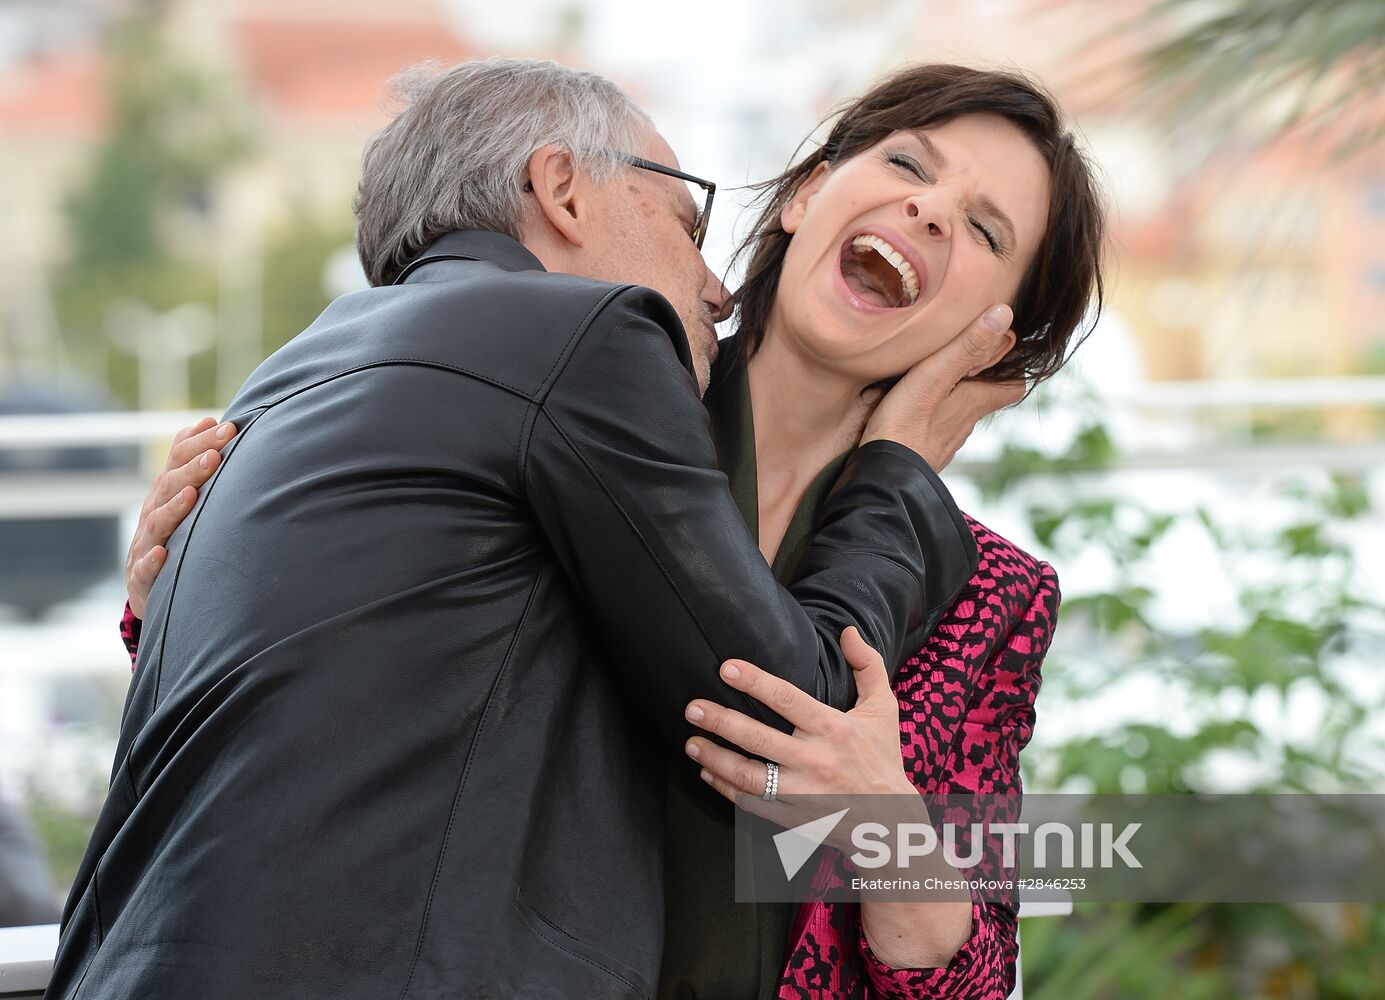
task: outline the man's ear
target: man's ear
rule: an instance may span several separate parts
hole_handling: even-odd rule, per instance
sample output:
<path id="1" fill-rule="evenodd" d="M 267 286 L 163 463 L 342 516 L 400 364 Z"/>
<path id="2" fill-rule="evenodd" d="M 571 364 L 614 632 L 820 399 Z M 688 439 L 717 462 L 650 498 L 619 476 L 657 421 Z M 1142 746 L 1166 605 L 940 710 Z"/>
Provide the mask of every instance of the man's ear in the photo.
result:
<path id="1" fill-rule="evenodd" d="M 824 161 L 816 165 L 805 180 L 794 193 L 781 211 L 780 219 L 782 230 L 791 234 L 796 231 L 806 213 L 809 203 L 826 180 L 831 165 Z"/>
<path id="2" fill-rule="evenodd" d="M 560 145 L 548 144 L 533 152 L 528 161 L 528 181 L 525 188 L 532 191 L 542 217 L 566 242 L 579 247 L 583 245 L 585 238 L 584 214 L 586 209 L 584 179 L 577 169 L 570 151 Z"/>
<path id="3" fill-rule="evenodd" d="M 1011 330 L 1007 330 L 999 343 L 985 362 L 977 365 L 967 372 L 968 377 L 974 377 L 994 366 L 1006 356 L 1014 347 L 1017 342 L 1016 334 Z"/>

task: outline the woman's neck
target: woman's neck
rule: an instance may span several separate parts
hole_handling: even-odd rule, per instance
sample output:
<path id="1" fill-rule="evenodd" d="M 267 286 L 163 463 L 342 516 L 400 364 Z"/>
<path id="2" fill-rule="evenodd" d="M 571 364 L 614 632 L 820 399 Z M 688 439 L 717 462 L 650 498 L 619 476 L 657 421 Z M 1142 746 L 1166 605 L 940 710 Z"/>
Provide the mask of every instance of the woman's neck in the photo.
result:
<path id="1" fill-rule="evenodd" d="M 758 350 L 748 362 L 747 371 L 755 429 L 755 445 L 761 550 L 771 562 L 795 509 L 813 478 L 836 457 L 856 446 L 873 406 L 874 398 L 865 392 L 867 387 L 790 347 L 791 340 L 772 321 Z"/>

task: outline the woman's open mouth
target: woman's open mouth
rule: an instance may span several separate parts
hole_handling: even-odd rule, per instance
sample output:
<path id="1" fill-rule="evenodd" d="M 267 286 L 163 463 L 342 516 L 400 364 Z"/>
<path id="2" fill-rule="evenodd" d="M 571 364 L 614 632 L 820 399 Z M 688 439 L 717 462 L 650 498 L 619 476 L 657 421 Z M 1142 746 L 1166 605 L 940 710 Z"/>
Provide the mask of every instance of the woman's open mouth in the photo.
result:
<path id="1" fill-rule="evenodd" d="M 852 237 L 842 246 L 839 264 L 842 278 L 850 292 L 866 304 L 882 308 L 900 308 L 913 305 L 918 299 L 921 287 L 919 276 L 906 256 L 884 238 L 872 233 L 864 233 Z"/>

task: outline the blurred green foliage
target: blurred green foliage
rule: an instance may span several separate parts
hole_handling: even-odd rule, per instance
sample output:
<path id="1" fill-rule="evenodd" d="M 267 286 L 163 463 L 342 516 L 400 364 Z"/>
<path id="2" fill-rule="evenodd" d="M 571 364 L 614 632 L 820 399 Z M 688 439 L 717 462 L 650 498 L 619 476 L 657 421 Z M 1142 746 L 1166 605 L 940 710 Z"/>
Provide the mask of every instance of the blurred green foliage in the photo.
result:
<path id="1" fill-rule="evenodd" d="M 157 7 L 137 6 L 111 26 L 106 40 L 109 116 L 106 134 L 94 151 L 84 181 L 67 199 L 70 251 L 54 282 L 55 306 L 67 353 L 80 368 L 104 369 L 111 306 L 131 300 L 160 311 L 190 302 L 214 302 L 216 293 L 215 264 L 203 256 L 175 252 L 176 230 L 196 227 L 207 209 L 216 176 L 249 154 L 253 142 L 249 126 L 240 121 L 227 86 L 204 68 L 181 59 L 169 35 L 164 15 Z M 134 365 L 117 363 L 110 373 L 111 389 L 128 400 L 133 399 Z"/>
<path id="2" fill-rule="evenodd" d="M 215 316 L 225 296 L 246 295 L 246 289 L 224 287 L 219 201 L 235 171 L 253 165 L 264 150 L 264 133 L 251 105 L 228 79 L 184 54 L 161 4 L 135 5 L 113 23 L 106 39 L 109 115 L 106 133 L 94 151 L 82 181 L 66 200 L 70 249 L 53 282 L 55 306 L 68 363 L 107 383 L 116 396 L 132 404 L 137 399 L 138 369 L 128 345 L 115 346 L 110 338 L 113 310 L 130 303 L 160 313 L 191 303 L 204 304 Z M 264 236 L 258 288 L 253 289 L 262 326 L 253 354 L 264 356 L 301 331 L 327 303 L 322 270 L 330 255 L 352 241 L 350 213 L 344 203 L 340 219 L 324 220 L 293 214 Z M 216 348 L 192 356 L 187 406 L 212 409 L 228 401 L 217 397 L 219 365 L 232 363 Z"/>
<path id="3" fill-rule="evenodd" d="M 1385 750 L 1368 729 L 1385 705 L 1353 684 L 1344 663 L 1378 661 L 1385 621 L 1380 595 L 1361 593 L 1351 531 L 1376 513 L 1357 477 L 1280 477 L 1272 511 L 1245 506 L 1231 523 L 1199 503 L 1171 512 L 1105 477 L 1078 479 L 1109 466 L 1115 453 L 1108 432 L 1094 424 L 1078 434 L 1071 450 L 1056 459 L 1012 446 L 981 486 L 992 499 L 1023 489 L 1022 480 L 1040 473 L 1060 483 L 1027 505 L 1030 527 L 1050 558 L 1061 566 L 1098 550 L 1110 561 L 1109 582 L 1098 590 L 1064 595 L 1060 628 L 1081 638 L 1057 647 L 1045 665 L 1045 692 L 1100 718 L 1102 699 L 1120 684 L 1135 690 L 1142 675 L 1168 694 L 1169 703 L 1071 735 L 1044 733 L 1046 742 L 1026 753 L 1026 789 L 1096 792 L 1375 792 L 1382 786 Z M 1024 921 L 1025 996 L 1045 1000 L 1085 998 L 1376 998 L 1385 994 L 1385 907 L 1355 905 L 1089 905 L 1065 919 Z M 1234 586 L 1236 613 L 1192 629 L 1159 624 L 1152 564 L 1161 541 L 1180 531 L 1184 548 L 1209 552 L 1211 566 L 1186 566 L 1188 575 L 1226 574 Z M 1306 738 L 1284 725 L 1302 705 L 1320 706 L 1320 718 Z"/>
<path id="4" fill-rule="evenodd" d="M 93 828 L 100 803 L 98 798 L 94 808 L 78 808 L 59 800 L 35 788 L 25 799 L 24 808 L 44 848 L 55 885 L 66 888 L 73 883 Z"/>

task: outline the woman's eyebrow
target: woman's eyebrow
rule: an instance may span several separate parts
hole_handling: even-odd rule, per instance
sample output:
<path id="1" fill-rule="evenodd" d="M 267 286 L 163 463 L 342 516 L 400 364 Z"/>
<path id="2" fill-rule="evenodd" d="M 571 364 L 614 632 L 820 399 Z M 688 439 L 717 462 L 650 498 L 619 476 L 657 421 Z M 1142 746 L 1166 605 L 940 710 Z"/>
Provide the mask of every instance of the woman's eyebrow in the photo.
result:
<path id="1" fill-rule="evenodd" d="M 1013 246 L 1015 241 L 1015 230 L 1011 220 L 989 197 L 982 195 L 976 202 L 977 208 L 994 220 L 1009 246 Z M 938 169 L 944 169 L 948 166 L 946 158 L 936 144 L 921 130 L 914 129 L 908 131 L 919 143 L 928 157 Z"/>
<path id="2" fill-rule="evenodd" d="M 946 158 L 932 140 L 922 130 L 912 129 L 910 133 L 920 144 L 928 156 L 938 168 L 946 168 L 948 164 Z"/>

